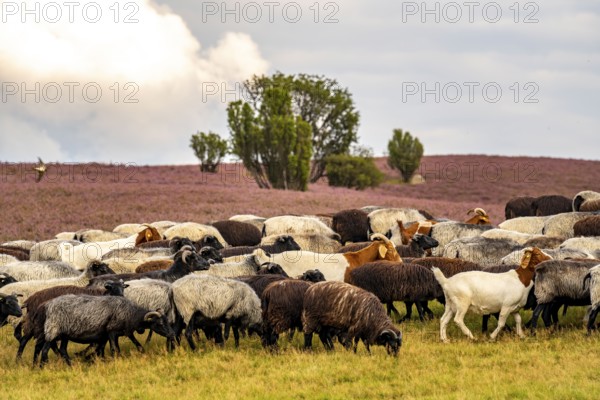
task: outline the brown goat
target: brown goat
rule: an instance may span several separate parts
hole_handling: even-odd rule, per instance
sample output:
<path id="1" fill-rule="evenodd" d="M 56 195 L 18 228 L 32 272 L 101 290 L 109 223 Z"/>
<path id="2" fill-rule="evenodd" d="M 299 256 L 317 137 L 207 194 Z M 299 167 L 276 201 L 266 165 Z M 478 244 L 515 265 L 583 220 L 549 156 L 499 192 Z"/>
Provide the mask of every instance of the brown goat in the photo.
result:
<path id="1" fill-rule="evenodd" d="M 491 225 L 491 223 L 488 215 L 486 211 L 481 208 L 476 208 L 468 211 L 467 214 L 468 215 L 475 213 L 475 215 L 464 222 L 467 224 L 480 225 Z"/>
<path id="2" fill-rule="evenodd" d="M 431 227 L 437 223 L 437 221 L 430 220 L 415 222 L 405 228 L 401 220 L 397 221 L 401 235 L 402 244 L 405 245 L 409 244 L 415 234 L 419 233 L 425 235 L 430 235 Z"/>
<path id="3" fill-rule="evenodd" d="M 353 252 L 348 252 L 343 254 L 349 264 L 345 271 L 344 278 L 344 282 L 348 283 L 352 283 L 351 272 L 358 267 L 372 261 L 379 260 L 385 260 L 389 261 L 402 262 L 402 260 L 398 254 L 393 243 L 383 235 L 379 234 L 374 234 L 372 237 L 373 243 L 365 248 L 361 250 Z"/>
<path id="4" fill-rule="evenodd" d="M 157 229 L 149 225 L 145 225 L 148 227 L 138 233 L 135 243 L 136 247 L 142 243 L 155 241 L 163 239 Z"/>

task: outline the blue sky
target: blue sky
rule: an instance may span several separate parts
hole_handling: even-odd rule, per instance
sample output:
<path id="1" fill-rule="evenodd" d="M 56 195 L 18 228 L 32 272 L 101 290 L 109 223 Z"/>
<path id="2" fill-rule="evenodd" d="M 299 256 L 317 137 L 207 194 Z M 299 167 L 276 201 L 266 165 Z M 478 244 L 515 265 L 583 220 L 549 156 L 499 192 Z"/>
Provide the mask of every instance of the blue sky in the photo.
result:
<path id="1" fill-rule="evenodd" d="M 144 0 L 134 3 L 118 1 L 116 9 L 102 3 L 82 1 L 69 20 L 69 10 L 62 8 L 61 19 L 51 7 L 35 9 L 34 1 L 27 1 L 31 13 L 23 14 L 20 3 L 3 1 L 0 29 L 0 161 L 35 160 L 36 155 L 51 161 L 107 161 L 146 164 L 184 164 L 196 162 L 187 143 L 192 132 L 213 130 L 227 138 L 225 107 L 238 83 L 255 73 L 312 73 L 334 78 L 351 92 L 361 115 L 360 142 L 382 155 L 394 127 L 408 130 L 423 141 L 427 154 L 503 154 L 598 159 L 600 139 L 600 4 L 596 1 L 559 2 L 393 2 L 389 1 L 207 2 L 164 0 L 157 3 Z M 93 22 L 97 8 L 102 14 Z"/>

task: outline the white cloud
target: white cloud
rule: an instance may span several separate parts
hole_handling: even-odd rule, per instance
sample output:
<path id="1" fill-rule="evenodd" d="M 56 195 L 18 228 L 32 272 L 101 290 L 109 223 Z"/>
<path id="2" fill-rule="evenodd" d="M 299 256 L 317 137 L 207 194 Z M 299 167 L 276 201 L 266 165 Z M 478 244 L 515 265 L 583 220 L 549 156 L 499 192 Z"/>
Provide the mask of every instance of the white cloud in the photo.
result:
<path id="1" fill-rule="evenodd" d="M 74 22 L 70 23 L 65 13 L 59 23 L 35 22 L 32 15 L 23 24 L 18 16 L 4 15 L 8 22 L 0 25 L 0 54 L 11 55 L 0 62 L 0 80 L 3 84 L 5 102 L 0 110 L 0 120 L 12 115 L 13 126 L 27 128 L 28 135 L 38 134 L 42 139 L 54 142 L 52 156 L 63 157 L 63 161 L 111 160 L 117 162 L 164 163 L 194 162 L 193 155 L 188 145 L 190 135 L 197 130 L 207 130 L 222 126 L 225 106 L 219 95 L 202 98 L 206 82 L 217 82 L 220 88 L 228 88 L 254 74 L 265 73 L 268 67 L 257 46 L 247 34 L 226 32 L 215 46 L 204 49 L 191 33 L 181 17 L 166 8 L 146 0 L 137 3 L 139 10 L 134 16 L 139 23 L 113 23 L 114 11 L 102 2 L 102 19 L 94 24 L 87 22 L 75 11 Z M 13 149 L 14 140 L 1 139 L 0 159 L 13 161 L 33 158 Z M 120 20 L 133 10 L 121 10 Z M 36 91 L 22 97 L 23 89 Z M 34 1 L 27 1 L 27 7 L 32 10 Z M 63 97 L 54 103 L 59 90 Z M 0 135 L 4 138 L 6 130 L 0 128 Z M 86 4 L 95 2 L 81 2 L 81 9 Z M 74 95 L 69 99 L 71 87 Z"/>

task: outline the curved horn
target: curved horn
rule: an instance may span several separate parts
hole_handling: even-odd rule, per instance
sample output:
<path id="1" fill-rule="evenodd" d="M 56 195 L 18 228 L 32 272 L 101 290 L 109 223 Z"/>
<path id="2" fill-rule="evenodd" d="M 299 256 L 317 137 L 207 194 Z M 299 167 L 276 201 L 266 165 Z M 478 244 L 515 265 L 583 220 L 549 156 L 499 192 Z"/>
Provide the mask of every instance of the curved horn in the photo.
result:
<path id="1" fill-rule="evenodd" d="M 475 213 L 480 215 L 483 216 L 487 216 L 487 212 L 484 209 L 480 208 L 476 208 L 475 211 Z"/>
<path id="2" fill-rule="evenodd" d="M 162 316 L 162 314 L 158 311 L 150 311 L 152 312 L 148 312 L 144 317 L 145 322 L 146 321 L 151 320 L 154 318 L 161 318 Z"/>
<path id="3" fill-rule="evenodd" d="M 381 240 L 385 242 L 386 243 L 391 243 L 391 241 L 384 235 L 380 233 L 375 233 L 370 236 L 371 241 L 377 240 Z"/>
<path id="4" fill-rule="evenodd" d="M 182 260 L 184 264 L 187 264 L 187 258 L 191 253 L 192 252 L 188 250 L 184 250 L 186 251 L 183 251 L 182 256 Z"/>

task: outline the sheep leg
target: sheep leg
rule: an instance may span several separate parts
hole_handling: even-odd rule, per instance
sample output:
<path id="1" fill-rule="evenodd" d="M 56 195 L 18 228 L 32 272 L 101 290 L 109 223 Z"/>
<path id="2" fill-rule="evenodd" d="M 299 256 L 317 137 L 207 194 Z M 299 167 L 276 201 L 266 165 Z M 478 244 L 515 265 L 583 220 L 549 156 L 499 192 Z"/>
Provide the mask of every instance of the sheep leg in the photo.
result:
<path id="1" fill-rule="evenodd" d="M 118 347 L 118 341 L 117 336 L 115 332 L 111 332 L 108 334 L 110 353 L 111 353 L 111 357 L 114 357 L 115 356 L 115 352 Z"/>
<path id="2" fill-rule="evenodd" d="M 19 322 L 17 326 L 14 329 L 13 336 L 14 336 L 16 340 L 20 342 L 22 338 L 22 322 Z"/>
<path id="3" fill-rule="evenodd" d="M 400 323 L 406 320 L 410 320 L 412 316 L 412 307 L 414 303 L 410 302 L 404 302 L 406 307 L 406 315 L 398 320 L 399 324 Z M 393 303 L 388 303 L 388 314 L 391 315 L 390 310 L 390 306 L 392 311 L 394 309 L 399 318 L 400 317 L 400 313 L 398 311 L 394 306 Z"/>
<path id="4" fill-rule="evenodd" d="M 430 320 L 434 318 L 434 315 L 432 311 L 428 306 L 428 301 L 422 301 L 421 303 L 424 311 L 427 315 L 427 319 L 431 319 Z"/>
<path id="5" fill-rule="evenodd" d="M 541 313 L 543 312 L 546 307 L 546 304 L 538 304 L 534 310 L 531 319 L 528 323 L 529 324 L 532 331 L 536 329 L 537 327 L 537 322 Z"/>
<path id="6" fill-rule="evenodd" d="M 464 318 L 466 314 L 468 307 L 456 307 L 458 308 L 454 317 L 454 320 L 457 325 L 462 331 L 465 335 L 469 337 L 470 339 L 475 340 L 475 339 L 468 327 L 464 324 Z"/>
<path id="7" fill-rule="evenodd" d="M 22 336 L 20 341 L 19 342 L 19 347 L 16 356 L 17 361 L 20 361 L 22 357 L 22 354 L 27 344 L 31 339 L 33 337 L 33 333 L 28 335 Z"/>
<path id="8" fill-rule="evenodd" d="M 419 318 L 421 322 L 424 322 L 424 311 L 421 302 L 416 302 L 416 307 L 418 312 Z"/>
<path id="9" fill-rule="evenodd" d="M 560 304 L 556 304 L 552 309 L 551 320 L 552 324 L 553 324 L 555 329 L 558 328 L 558 323 L 559 321 L 558 316 L 559 310 L 561 306 Z M 566 314 L 566 308 L 569 306 L 565 305 L 564 304 L 563 311 L 563 316 L 565 312 Z"/>
<path id="10" fill-rule="evenodd" d="M 454 314 L 451 308 L 450 304 L 446 304 L 445 310 L 440 320 L 440 336 L 441 340 L 445 343 L 449 342 L 446 332 L 447 326 Z"/>
<path id="11" fill-rule="evenodd" d="M 240 336 L 239 327 L 235 324 L 233 324 L 232 327 L 234 338 L 235 347 L 238 348 L 239 346 L 239 340 Z"/>
<path id="12" fill-rule="evenodd" d="M 546 328 L 550 327 L 552 325 L 552 321 L 553 309 L 556 305 L 553 303 L 548 303 L 544 308 L 542 315 L 542 319 L 544 323 Z"/>
<path id="13" fill-rule="evenodd" d="M 326 330 L 321 330 L 319 333 L 319 337 L 324 347 L 327 351 L 329 351 L 333 350 L 333 343 L 329 334 Z"/>
<path id="14" fill-rule="evenodd" d="M 522 329 L 522 319 L 520 314 L 518 311 L 513 314 L 514 316 L 515 321 L 516 325 L 516 331 L 517 335 L 521 338 L 524 338 L 525 336 Z"/>
<path id="15" fill-rule="evenodd" d="M 45 344 L 45 340 L 43 338 L 41 339 L 36 339 L 35 347 L 34 348 L 33 360 L 33 364 L 34 366 L 37 362 L 38 357 L 43 348 L 44 344 Z"/>
<path id="16" fill-rule="evenodd" d="M 70 358 L 69 358 L 67 350 L 68 342 L 68 340 L 62 340 L 61 343 L 59 350 L 60 354 L 67 364 L 69 366 L 71 366 Z"/>
<path id="17" fill-rule="evenodd" d="M 311 350 L 312 348 L 312 338 L 313 334 L 311 333 L 304 333 L 304 349 L 307 350 Z"/>
<path id="18" fill-rule="evenodd" d="M 494 330 L 490 336 L 490 340 L 495 340 L 502 329 L 505 326 L 506 320 L 509 314 L 508 310 L 502 309 L 499 316 L 497 328 Z"/>
<path id="19" fill-rule="evenodd" d="M 592 330 L 594 327 L 594 325 L 597 315 L 600 310 L 600 304 L 598 304 L 593 307 L 589 316 L 589 317 L 587 325 L 587 335 L 590 335 Z"/>
<path id="20" fill-rule="evenodd" d="M 189 322 L 185 330 L 185 336 L 191 349 L 196 351 L 196 346 L 193 339 L 194 328 L 193 325 L 193 317 Z"/>
<path id="21" fill-rule="evenodd" d="M 50 349 L 52 342 L 54 342 L 56 341 L 52 341 L 50 342 L 44 342 L 41 352 L 40 368 L 43 368 L 44 365 L 47 364 L 48 360 L 48 352 Z"/>
<path id="22" fill-rule="evenodd" d="M 130 340 L 136 347 L 138 351 L 143 353 L 144 352 L 144 348 L 143 347 L 135 337 L 133 333 L 129 335 L 128 336 L 128 337 Z M 117 349 L 118 347 L 118 341 L 117 343 Z M 119 351 L 120 353 L 120 348 Z"/>

